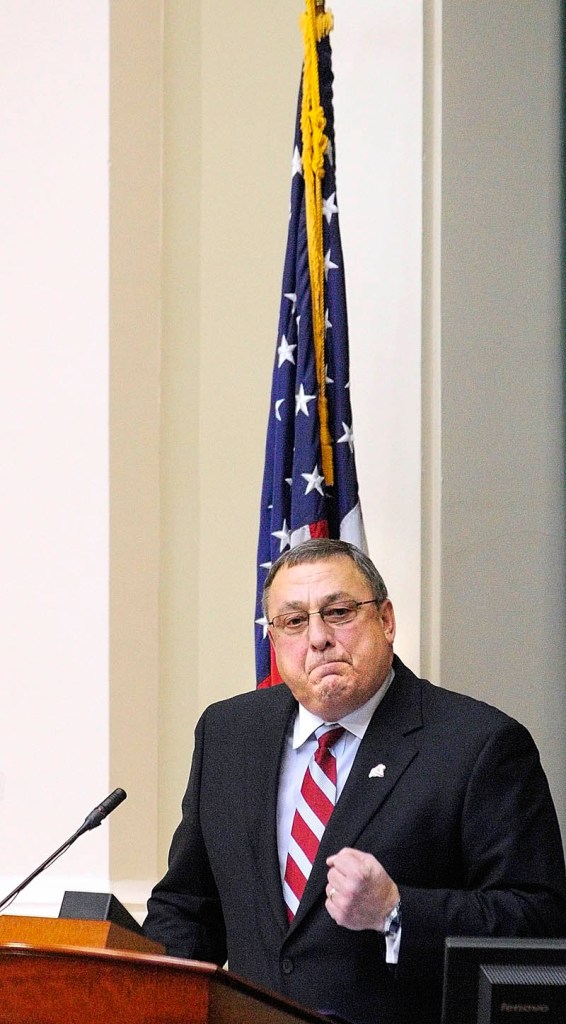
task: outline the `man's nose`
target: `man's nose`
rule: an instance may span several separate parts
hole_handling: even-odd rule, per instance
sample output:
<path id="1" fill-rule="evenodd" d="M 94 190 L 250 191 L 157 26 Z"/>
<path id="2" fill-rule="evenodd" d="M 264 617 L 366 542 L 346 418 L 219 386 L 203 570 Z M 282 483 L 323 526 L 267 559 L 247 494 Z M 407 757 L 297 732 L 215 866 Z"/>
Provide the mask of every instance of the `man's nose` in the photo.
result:
<path id="1" fill-rule="evenodd" d="M 333 639 L 333 633 L 332 629 L 324 620 L 320 613 L 315 612 L 310 614 L 308 622 L 308 636 L 310 645 L 318 649 L 323 648 L 332 643 Z"/>

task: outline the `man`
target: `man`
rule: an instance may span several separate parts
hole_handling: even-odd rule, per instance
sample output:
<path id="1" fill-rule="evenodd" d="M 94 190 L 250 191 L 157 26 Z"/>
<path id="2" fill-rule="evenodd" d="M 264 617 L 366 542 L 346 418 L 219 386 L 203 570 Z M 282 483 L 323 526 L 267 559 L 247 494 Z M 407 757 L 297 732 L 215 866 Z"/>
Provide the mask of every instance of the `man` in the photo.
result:
<path id="1" fill-rule="evenodd" d="M 183 818 L 173 838 L 168 871 L 149 899 L 145 931 L 175 955 L 225 964 L 239 975 L 312 1008 L 361 1024 L 439 1024 L 444 942 L 447 935 L 553 936 L 566 934 L 566 886 L 562 846 L 554 808 L 533 740 L 522 726 L 494 708 L 416 678 L 393 653 L 396 618 L 383 581 L 370 560 L 351 544 L 315 539 L 288 551 L 272 566 L 265 584 L 264 609 L 283 685 L 244 694 L 209 707 L 197 726 L 191 775 L 183 803 Z"/>

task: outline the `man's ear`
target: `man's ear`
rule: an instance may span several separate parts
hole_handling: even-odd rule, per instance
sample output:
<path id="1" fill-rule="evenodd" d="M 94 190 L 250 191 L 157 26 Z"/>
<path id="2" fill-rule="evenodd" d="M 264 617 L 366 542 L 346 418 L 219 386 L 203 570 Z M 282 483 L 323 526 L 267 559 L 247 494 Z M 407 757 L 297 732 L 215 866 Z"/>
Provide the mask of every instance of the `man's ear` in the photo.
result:
<path id="1" fill-rule="evenodd" d="M 391 601 L 387 597 L 380 607 L 379 612 L 385 637 L 391 645 L 393 644 L 396 633 L 396 623 L 394 609 Z"/>

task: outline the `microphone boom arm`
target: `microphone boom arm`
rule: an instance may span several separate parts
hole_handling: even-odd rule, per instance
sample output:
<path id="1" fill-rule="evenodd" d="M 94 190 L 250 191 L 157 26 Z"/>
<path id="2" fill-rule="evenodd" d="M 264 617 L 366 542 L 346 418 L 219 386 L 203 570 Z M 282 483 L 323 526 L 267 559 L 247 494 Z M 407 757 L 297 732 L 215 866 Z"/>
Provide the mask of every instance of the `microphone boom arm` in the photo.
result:
<path id="1" fill-rule="evenodd" d="M 123 789 L 117 788 L 90 813 L 77 831 L 4 898 L 0 902 L 0 912 L 43 871 L 48 867 L 60 856 L 84 833 L 101 824 L 102 820 L 126 798 L 127 794 Z"/>

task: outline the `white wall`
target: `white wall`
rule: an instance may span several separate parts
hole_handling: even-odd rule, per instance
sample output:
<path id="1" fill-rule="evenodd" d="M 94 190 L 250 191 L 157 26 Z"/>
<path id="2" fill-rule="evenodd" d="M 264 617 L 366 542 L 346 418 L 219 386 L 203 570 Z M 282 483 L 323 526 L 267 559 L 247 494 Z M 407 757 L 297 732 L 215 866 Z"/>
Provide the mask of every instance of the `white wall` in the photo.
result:
<path id="1" fill-rule="evenodd" d="M 0 326 L 2 369 L 0 375 L 0 559 L 1 569 L 0 719 L 0 891 L 7 892 L 79 826 L 88 810 L 109 792 L 108 695 L 108 288 L 108 11 L 105 5 L 25 0 L 15 5 L 4 0 L 0 4 L 0 93 L 2 133 L 0 196 L 2 239 Z M 51 900 L 63 870 L 67 880 L 103 880 L 108 872 L 108 836 L 100 833 L 35 886 L 32 900 Z"/>

